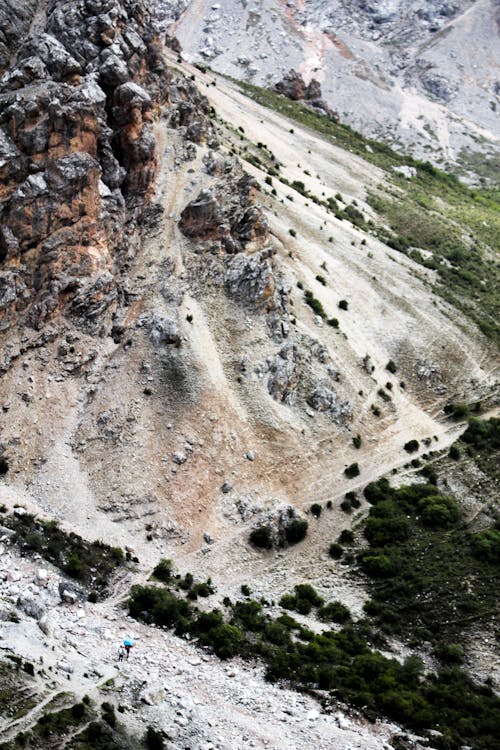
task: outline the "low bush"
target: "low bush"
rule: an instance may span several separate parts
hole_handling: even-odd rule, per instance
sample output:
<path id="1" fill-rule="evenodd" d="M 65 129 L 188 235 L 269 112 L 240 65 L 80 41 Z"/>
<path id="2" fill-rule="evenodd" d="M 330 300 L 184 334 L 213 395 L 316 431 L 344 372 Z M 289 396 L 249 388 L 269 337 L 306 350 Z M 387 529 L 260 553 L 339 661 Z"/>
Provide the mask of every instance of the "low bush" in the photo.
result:
<path id="1" fill-rule="evenodd" d="M 404 444 L 404 450 L 410 453 L 417 451 L 418 451 L 419 447 L 419 443 L 417 439 L 413 439 Z"/>
<path id="2" fill-rule="evenodd" d="M 386 366 L 386 371 L 387 369 L 390 373 L 394 374 L 396 373 L 398 368 L 397 367 L 395 363 L 391 358 L 387 363 Z"/>
<path id="3" fill-rule="evenodd" d="M 481 560 L 485 560 L 495 564 L 500 562 L 500 529 L 493 528 L 474 534 L 472 537 L 472 550 L 475 557 Z"/>
<path id="4" fill-rule="evenodd" d="M 262 549 L 272 549 L 272 536 L 271 529 L 266 526 L 261 526 L 251 531 L 249 538 L 250 542 L 256 547 Z"/>
<path id="5" fill-rule="evenodd" d="M 344 469 L 344 474 L 349 478 L 354 478 L 360 475 L 360 471 L 358 464 L 359 463 L 353 463 Z"/>
<path id="6" fill-rule="evenodd" d="M 310 508 L 311 513 L 315 518 L 319 518 L 321 514 L 322 510 L 322 506 L 321 505 L 317 503 L 313 503 Z"/>
<path id="7" fill-rule="evenodd" d="M 339 601 L 334 601 L 319 607 L 318 612 L 318 618 L 323 622 L 332 622 L 342 624 L 351 620 L 351 615 L 349 609 Z"/>
<path id="8" fill-rule="evenodd" d="M 154 568 L 152 573 L 152 577 L 162 582 L 167 583 L 169 582 L 172 576 L 173 565 L 170 559 L 163 558 L 159 562 Z"/>
<path id="9" fill-rule="evenodd" d="M 308 522 L 302 519 L 292 519 L 289 524 L 286 528 L 285 533 L 286 540 L 289 544 L 293 545 L 298 543 L 304 539 L 307 533 L 308 527 Z"/>
<path id="10" fill-rule="evenodd" d="M 321 302 L 315 298 L 313 294 L 310 290 L 305 290 L 304 297 L 306 302 L 317 315 L 324 319 L 328 318 Z"/>
<path id="11" fill-rule="evenodd" d="M 125 557 L 122 548 L 112 547 L 101 541 L 88 542 L 74 532 L 67 533 L 61 529 L 55 521 L 44 521 L 27 513 L 21 516 L 2 514 L 1 523 L 15 531 L 14 539 L 22 552 L 35 552 L 44 559 L 58 567 L 67 575 L 93 590 L 95 596 L 101 597 L 105 595 L 110 578 L 115 569 L 124 563 Z"/>
<path id="12" fill-rule="evenodd" d="M 148 726 L 144 739 L 144 743 L 147 749 L 148 750 L 164 750 L 165 746 L 164 737 L 162 733 L 151 726 Z"/>
<path id="13" fill-rule="evenodd" d="M 329 547 L 329 555 L 334 559 L 340 559 L 343 555 L 344 551 L 342 546 L 338 543 L 331 543 Z"/>
<path id="14" fill-rule="evenodd" d="M 347 311 L 348 309 L 348 301 L 346 300 L 340 300 L 338 304 L 338 308 L 342 310 Z"/>

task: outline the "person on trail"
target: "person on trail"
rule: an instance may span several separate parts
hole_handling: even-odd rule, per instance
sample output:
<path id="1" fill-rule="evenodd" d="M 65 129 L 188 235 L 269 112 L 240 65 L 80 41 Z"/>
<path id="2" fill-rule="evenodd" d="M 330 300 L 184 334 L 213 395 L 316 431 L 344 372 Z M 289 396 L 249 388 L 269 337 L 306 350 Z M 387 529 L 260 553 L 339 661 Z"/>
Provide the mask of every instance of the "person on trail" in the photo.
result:
<path id="1" fill-rule="evenodd" d="M 123 645 L 120 645 L 119 649 L 118 650 L 118 661 L 122 661 L 124 659 L 125 655 L 125 649 Z"/>
<path id="2" fill-rule="evenodd" d="M 127 661 L 129 659 L 130 651 L 130 650 L 134 645 L 134 640 L 131 636 L 127 636 L 123 641 L 123 644 L 126 654 Z"/>

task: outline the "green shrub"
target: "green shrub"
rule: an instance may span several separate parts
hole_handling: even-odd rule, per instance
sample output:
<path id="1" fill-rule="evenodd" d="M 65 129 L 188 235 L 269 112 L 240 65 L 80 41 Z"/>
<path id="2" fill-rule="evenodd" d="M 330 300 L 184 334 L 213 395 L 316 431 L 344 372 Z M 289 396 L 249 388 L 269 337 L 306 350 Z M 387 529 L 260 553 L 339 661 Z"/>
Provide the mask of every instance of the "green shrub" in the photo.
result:
<path id="1" fill-rule="evenodd" d="M 262 549 L 272 549 L 272 536 L 271 529 L 266 526 L 261 526 L 251 531 L 249 538 L 250 542 L 256 547 Z"/>
<path id="2" fill-rule="evenodd" d="M 375 555 L 363 555 L 360 561 L 363 569 L 368 575 L 378 578 L 383 578 L 395 575 L 397 573 L 399 565 L 397 558 L 388 554 L 379 554 Z"/>
<path id="3" fill-rule="evenodd" d="M 457 461 L 460 459 L 461 455 L 459 448 L 455 445 L 452 445 L 449 450 L 449 456 L 451 460 Z"/>
<path id="4" fill-rule="evenodd" d="M 488 420 L 483 420 L 475 418 L 470 418 L 467 428 L 463 434 L 460 440 L 477 449 L 487 449 L 492 452 L 497 451 L 500 447 L 500 418 L 492 418 Z"/>
<path id="5" fill-rule="evenodd" d="M 152 573 L 152 577 L 164 583 L 168 583 L 171 579 L 172 575 L 173 565 L 172 561 L 170 559 L 162 558 L 159 562 L 154 569 Z"/>
<path id="6" fill-rule="evenodd" d="M 305 290 L 304 297 L 306 302 L 312 309 L 317 315 L 324 319 L 328 318 L 321 302 L 315 298 L 313 294 L 310 290 Z"/>
<path id="7" fill-rule="evenodd" d="M 296 230 L 292 228 L 289 229 L 289 234 L 293 237 L 295 238 L 297 235 Z"/>
<path id="8" fill-rule="evenodd" d="M 324 286 L 328 285 L 327 284 L 327 282 L 324 276 L 318 274 L 315 278 L 316 278 L 316 280 Z"/>
<path id="9" fill-rule="evenodd" d="M 243 635 L 240 629 L 233 625 L 224 623 L 210 631 L 210 643 L 216 655 L 221 659 L 225 660 L 231 658 L 239 653 L 241 647 L 243 642 Z"/>
<path id="10" fill-rule="evenodd" d="M 288 526 L 286 527 L 285 532 L 286 541 L 290 544 L 295 544 L 301 541 L 305 538 L 308 528 L 308 524 L 306 520 L 300 519 L 292 519 Z"/>
<path id="11" fill-rule="evenodd" d="M 329 547 L 329 555 L 334 559 L 340 559 L 342 556 L 344 551 L 342 547 L 339 543 L 331 543 Z"/>
<path id="12" fill-rule="evenodd" d="M 419 442 L 415 439 L 413 439 L 404 444 L 404 450 L 410 453 L 417 451 L 419 448 Z"/>
<path id="13" fill-rule="evenodd" d="M 500 562 L 500 530 L 496 529 L 489 529 L 473 535 L 472 538 L 472 548 L 474 556 L 482 560 L 485 560 L 492 563 L 496 563 Z"/>
<path id="14" fill-rule="evenodd" d="M 352 440 L 353 444 L 356 449 L 360 449 L 361 448 L 362 440 L 361 436 L 358 434 L 352 438 Z"/>
<path id="15" fill-rule="evenodd" d="M 311 513 L 315 518 L 319 518 L 321 514 L 322 510 L 322 506 L 321 505 L 317 503 L 313 503 L 310 508 Z"/>
<path id="16" fill-rule="evenodd" d="M 404 514 L 396 512 L 392 515 L 384 517 L 375 517 L 370 514 L 365 526 L 364 534 L 373 547 L 383 547 L 401 541 L 408 539 L 410 535 L 410 522 Z M 377 508 L 384 504 L 380 503 Z"/>
<path id="17" fill-rule="evenodd" d="M 340 503 L 340 508 L 344 513 L 348 514 L 352 513 L 352 503 L 350 499 L 346 498 Z"/>
<path id="18" fill-rule="evenodd" d="M 344 469 L 344 474 L 349 478 L 353 478 L 359 476 L 360 472 L 359 468 L 358 463 L 353 463 Z"/>
<path id="19" fill-rule="evenodd" d="M 172 628 L 182 619 L 191 617 L 191 610 L 189 605 L 185 600 L 178 597 L 167 589 L 158 587 L 137 585 L 132 587 L 128 603 L 129 613 L 133 618 Z"/>
<path id="20" fill-rule="evenodd" d="M 345 545 L 349 545 L 353 543 L 354 541 L 354 536 L 353 532 L 349 529 L 344 529 L 340 534 L 338 540 L 339 543 Z"/>
<path id="21" fill-rule="evenodd" d="M 328 325 L 332 327 L 337 328 L 339 327 L 339 322 L 337 318 L 333 317 L 327 320 Z"/>
<path id="22" fill-rule="evenodd" d="M 318 618 L 324 622 L 334 622 L 340 624 L 346 623 L 351 620 L 351 615 L 349 609 L 339 601 L 334 601 L 318 608 Z"/>
<path id="23" fill-rule="evenodd" d="M 346 300 L 340 300 L 338 304 L 338 308 L 343 310 L 346 311 L 348 310 L 348 301 Z"/>
<path id="24" fill-rule="evenodd" d="M 309 584 L 299 584 L 294 587 L 296 598 L 306 600 L 311 603 L 311 605 L 316 607 L 323 605 L 323 599 L 319 596 L 314 587 Z"/>
<path id="25" fill-rule="evenodd" d="M 385 369 L 389 371 L 390 373 L 394 374 L 396 373 L 398 368 L 397 367 L 395 363 L 391 358 L 387 363 Z"/>
<path id="26" fill-rule="evenodd" d="M 163 734 L 151 726 L 148 726 L 144 740 L 147 750 L 164 750 L 165 746 Z"/>
<path id="27" fill-rule="evenodd" d="M 447 404 L 444 408 L 444 413 L 450 416 L 454 419 L 460 420 L 468 417 L 470 413 L 470 409 L 468 405 L 464 403 L 453 403 Z"/>
<path id="28" fill-rule="evenodd" d="M 464 660 L 464 651 L 462 646 L 458 644 L 450 644 L 439 642 L 436 646 L 433 653 L 443 664 L 462 664 Z"/>
<path id="29" fill-rule="evenodd" d="M 449 527 L 455 524 L 459 519 L 459 512 L 457 504 L 453 498 L 441 495 L 436 495 L 423 498 L 418 502 L 418 509 L 422 522 L 429 527 Z"/>

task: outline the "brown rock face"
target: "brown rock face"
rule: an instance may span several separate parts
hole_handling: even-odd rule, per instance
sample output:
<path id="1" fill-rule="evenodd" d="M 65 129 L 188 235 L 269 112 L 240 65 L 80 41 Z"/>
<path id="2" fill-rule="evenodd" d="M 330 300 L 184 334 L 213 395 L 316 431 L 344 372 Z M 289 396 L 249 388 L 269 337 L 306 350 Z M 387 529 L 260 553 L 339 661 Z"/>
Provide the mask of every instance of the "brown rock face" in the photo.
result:
<path id="1" fill-rule="evenodd" d="M 189 203 L 182 212 L 179 225 L 183 233 L 188 237 L 202 243 L 208 241 L 218 241 L 227 253 L 237 253 L 251 243 L 262 248 L 269 238 L 269 227 L 261 207 L 255 203 L 257 183 L 235 163 L 228 161 L 223 163 L 214 163 L 206 166 L 216 173 L 225 173 L 226 177 L 218 181 L 212 190 L 202 190 L 195 200 Z"/>
<path id="2" fill-rule="evenodd" d="M 320 111 L 324 114 L 338 120 L 338 115 L 321 99 L 322 95 L 320 83 L 315 79 L 311 79 L 310 83 L 306 86 L 305 82 L 301 75 L 292 69 L 274 87 L 276 92 L 281 94 L 294 101 L 303 101 L 315 109 Z"/>
<path id="3" fill-rule="evenodd" d="M 44 28 L 31 35 L 27 31 L 38 3 L 22 0 L 0 34 L 0 66 L 15 58 L 0 80 L 0 330 L 8 328 L 19 315 L 37 329 L 57 313 L 76 315 L 86 325 L 112 305 L 116 297 L 115 280 L 134 233 L 138 231 L 151 195 L 156 169 L 155 139 L 152 128 L 153 113 L 164 104 L 171 126 L 185 128 L 186 138 L 196 141 L 213 140 L 208 104 L 191 83 L 167 73 L 162 57 L 162 46 L 146 3 L 129 0 L 49 0 Z"/>

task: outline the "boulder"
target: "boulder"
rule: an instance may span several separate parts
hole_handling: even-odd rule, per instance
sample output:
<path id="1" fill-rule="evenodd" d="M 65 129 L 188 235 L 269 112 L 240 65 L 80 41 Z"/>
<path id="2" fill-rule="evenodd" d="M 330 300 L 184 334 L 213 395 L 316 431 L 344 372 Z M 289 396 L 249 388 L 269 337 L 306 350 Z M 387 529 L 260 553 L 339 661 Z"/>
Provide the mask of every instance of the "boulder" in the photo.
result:
<path id="1" fill-rule="evenodd" d="M 39 620 L 43 617 L 46 611 L 45 606 L 41 602 L 36 600 L 34 597 L 27 595 L 20 595 L 17 600 L 16 606 L 29 617 Z"/>

